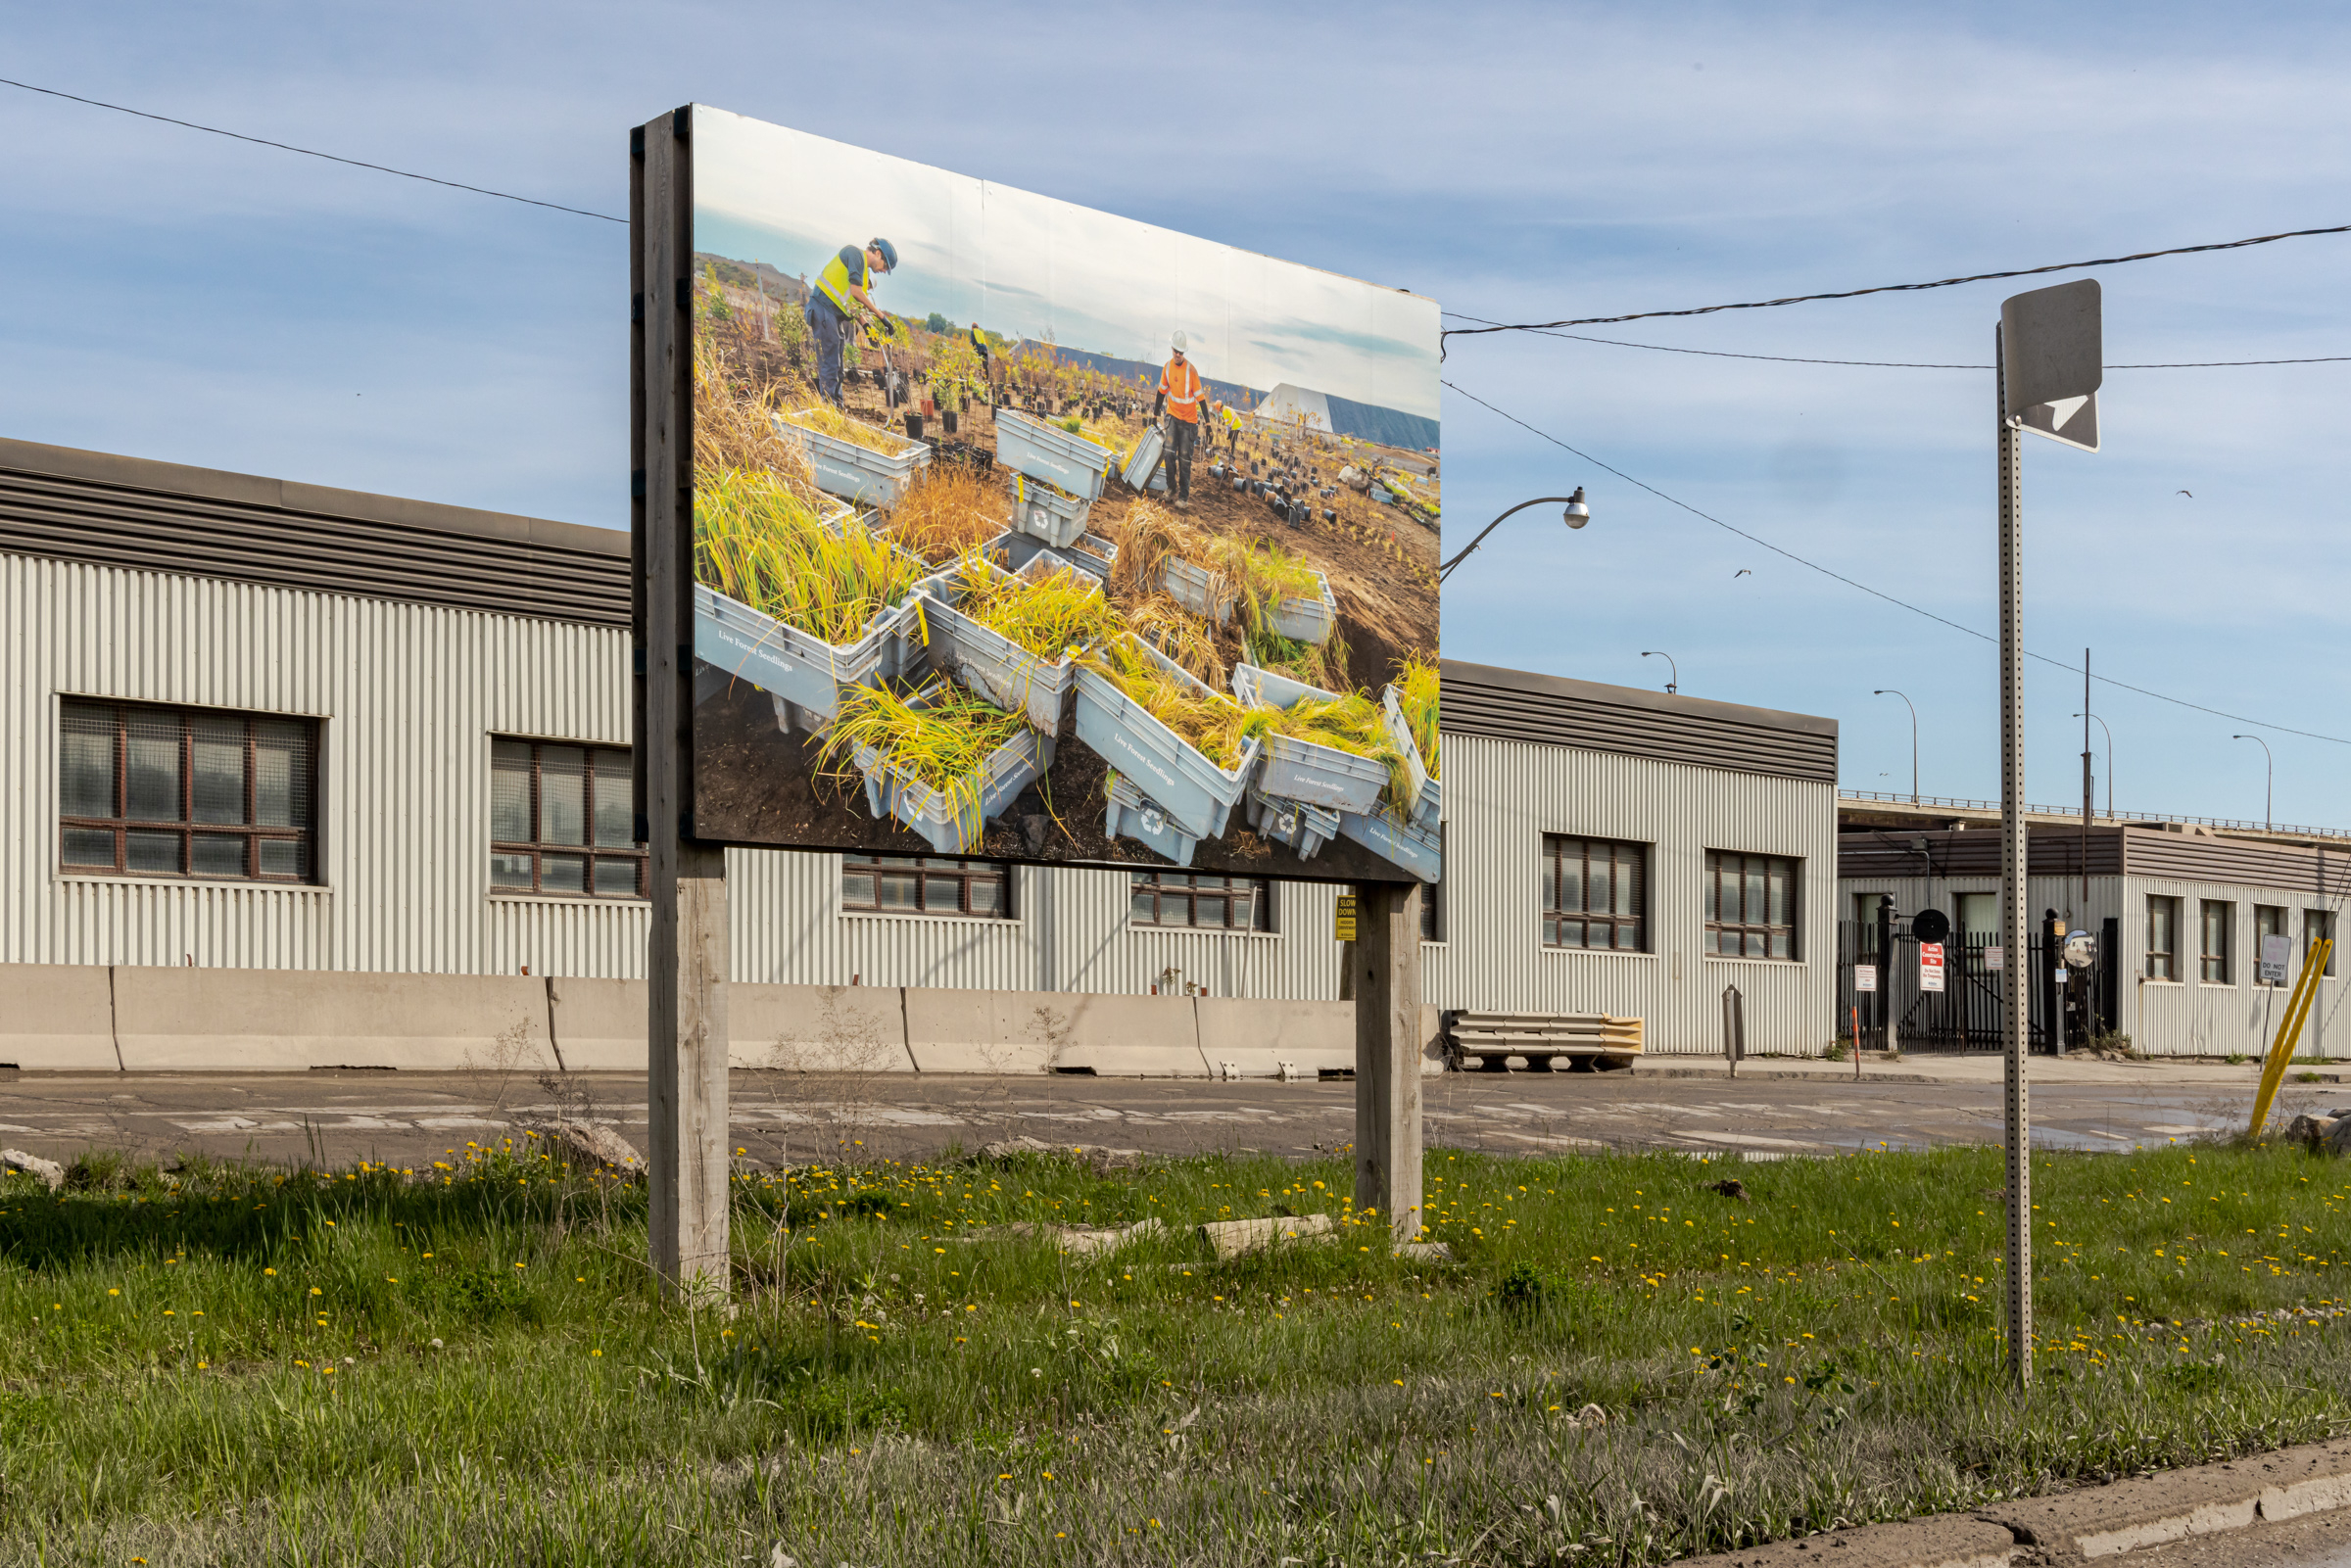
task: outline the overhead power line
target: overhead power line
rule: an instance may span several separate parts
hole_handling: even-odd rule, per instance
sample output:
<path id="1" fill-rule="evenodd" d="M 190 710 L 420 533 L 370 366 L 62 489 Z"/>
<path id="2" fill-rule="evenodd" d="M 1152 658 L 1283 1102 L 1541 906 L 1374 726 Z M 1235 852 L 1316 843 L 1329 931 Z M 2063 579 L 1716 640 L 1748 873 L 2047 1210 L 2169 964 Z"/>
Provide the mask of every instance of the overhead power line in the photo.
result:
<path id="1" fill-rule="evenodd" d="M 1475 327 L 1445 330 L 1440 337 L 1482 335 L 1503 332 L 1542 332 L 1570 327 L 1618 323 L 1651 318 L 1688 316 L 1848 299 L 1892 292 L 1915 292 L 1967 284 L 2142 261 L 2167 257 L 2239 249 L 2296 238 L 2351 233 L 2351 224 L 2280 232 L 2228 241 L 2148 251 L 2114 257 L 1914 282 L 1686 309 L 1643 311 L 1594 318 L 1574 318 L 1533 323 L 1491 323 Z"/>
<path id="2" fill-rule="evenodd" d="M 1617 347 L 1705 356 L 1841 366 L 1967 370 L 1992 370 L 1991 364 L 1861 360 L 1766 355 L 1630 342 L 1529 327 L 1533 335 Z M 2321 356 L 2225 361 L 2105 364 L 2107 370 L 2230 367 L 2336 362 L 2351 362 L 2351 356 Z M 1445 310 L 1446 315 L 1464 320 L 1483 321 L 1480 317 Z"/>
<path id="3" fill-rule="evenodd" d="M 625 218 L 341 156 L 115 104 L 7 78 L 0 78 L 0 84 L 148 119 L 345 165 L 459 190 L 616 223 L 626 223 Z"/>
<path id="4" fill-rule="evenodd" d="M 1978 640 L 1992 643 L 1994 637 L 1908 601 L 1820 564 L 1664 493 L 1445 380 L 1441 384 L 1502 418 L 1674 506 L 1688 512 L 1774 553 L 1862 593 Z M 2278 733 L 2351 746 L 2351 739 L 2300 730 L 2220 710 L 2095 674 L 2094 681 L 2166 703 Z M 2027 657 L 2075 675 L 2083 673 L 2080 666 L 2028 650 Z"/>

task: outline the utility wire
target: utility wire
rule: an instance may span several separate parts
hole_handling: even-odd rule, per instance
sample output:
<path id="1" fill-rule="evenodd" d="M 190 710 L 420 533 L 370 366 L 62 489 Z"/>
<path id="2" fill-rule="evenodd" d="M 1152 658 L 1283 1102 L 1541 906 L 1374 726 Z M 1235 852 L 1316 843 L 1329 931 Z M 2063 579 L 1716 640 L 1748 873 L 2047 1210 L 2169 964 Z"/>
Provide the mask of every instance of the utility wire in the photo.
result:
<path id="1" fill-rule="evenodd" d="M 1986 642 L 1995 642 L 1995 638 L 1819 564 L 1677 499 L 1535 427 L 1445 379 L 1441 384 L 1504 419 L 1671 504 L 1783 557 L 1860 592 Z M 2299 730 L 2219 710 L 2096 674 L 2097 682 L 2167 703 L 2279 733 L 2351 746 L 2351 739 Z M 2079 666 L 2028 650 L 2027 656 L 2074 675 L 2083 673 Z"/>
<path id="2" fill-rule="evenodd" d="M 1668 310 L 1655 310 L 1593 318 L 1574 318 L 1536 323 L 1492 323 L 1472 328 L 1446 329 L 1440 336 L 1482 335 L 1499 332 L 1534 332 L 1661 317 L 1687 316 L 1855 298 L 1890 292 L 1916 292 L 1972 283 L 2135 262 L 2159 258 L 2238 249 L 2297 238 L 2351 233 L 2351 224 L 2296 230 L 2221 242 L 2163 249 L 2093 260 L 1997 271 L 1918 282 Z"/>
<path id="3" fill-rule="evenodd" d="M 145 119 L 280 150 L 447 187 L 616 223 L 626 223 L 625 218 L 409 171 L 168 117 L 7 78 L 0 78 L 0 84 Z"/>
<path id="4" fill-rule="evenodd" d="M 1525 328 L 1534 335 L 1611 346 L 1688 355 L 1782 362 L 1866 367 L 1988 370 L 1995 368 L 1988 363 L 1957 363 L 1857 360 L 1738 353 L 1632 342 L 1535 328 Z M 2102 367 L 2107 370 L 2230 367 L 2332 362 L 2351 362 L 2351 356 L 2190 362 L 2109 364 Z M 1443 311 L 1446 316 L 1479 322 L 1485 319 L 1454 311 Z"/>

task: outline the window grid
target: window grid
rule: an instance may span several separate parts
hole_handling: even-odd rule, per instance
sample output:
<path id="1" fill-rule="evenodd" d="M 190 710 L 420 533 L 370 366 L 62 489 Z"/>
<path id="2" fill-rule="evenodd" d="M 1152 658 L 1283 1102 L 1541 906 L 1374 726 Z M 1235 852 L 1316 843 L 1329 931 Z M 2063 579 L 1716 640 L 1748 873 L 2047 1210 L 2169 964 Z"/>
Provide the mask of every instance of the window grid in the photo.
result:
<path id="1" fill-rule="evenodd" d="M 1543 838 L 1543 944 L 1552 947 L 1646 952 L 1646 845 L 1555 834 Z"/>
<path id="2" fill-rule="evenodd" d="M 2146 975 L 2152 979 L 2175 980 L 2180 977 L 2178 961 L 2179 900 L 2171 896 L 2150 895 L 2147 900 Z"/>
<path id="3" fill-rule="evenodd" d="M 843 911 L 875 914 L 1013 919 L 1010 866 L 1001 862 L 949 858 L 843 854 L 841 892 Z"/>
<path id="4" fill-rule="evenodd" d="M 60 865 L 67 872 L 303 884 L 314 880 L 316 722 L 269 715 L 69 699 L 61 705 Z"/>
<path id="5" fill-rule="evenodd" d="M 633 842 L 632 753 L 620 748 L 493 737 L 491 882 L 493 892 L 513 895 L 637 899 L 646 897 L 647 853 Z"/>
<path id="6" fill-rule="evenodd" d="M 1272 929 L 1272 884 L 1261 879 L 1154 870 L 1131 873 L 1129 924 L 1134 926 L 1269 932 Z"/>
<path id="7" fill-rule="evenodd" d="M 2231 984 L 2231 940 L 2233 918 L 2233 904 L 2226 901 L 2201 900 L 2200 978 L 2204 983 Z"/>
<path id="8" fill-rule="evenodd" d="M 1795 960 L 1799 862 L 1792 858 L 1707 850 L 1704 875 L 1705 951 L 1716 955 Z"/>

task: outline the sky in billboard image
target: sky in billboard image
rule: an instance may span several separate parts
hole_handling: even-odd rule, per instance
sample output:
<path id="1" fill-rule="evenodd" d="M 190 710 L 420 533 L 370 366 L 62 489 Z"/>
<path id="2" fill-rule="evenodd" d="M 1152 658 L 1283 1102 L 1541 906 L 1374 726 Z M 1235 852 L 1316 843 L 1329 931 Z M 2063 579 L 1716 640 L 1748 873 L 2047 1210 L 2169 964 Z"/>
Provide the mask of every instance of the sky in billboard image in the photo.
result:
<path id="1" fill-rule="evenodd" d="M 705 839 L 899 856 L 1132 866 L 1138 903 L 1175 898 L 1248 925 L 1262 906 L 1224 879 L 1435 879 L 1441 863 L 1437 736 L 1438 309 L 1433 301 L 704 108 L 694 119 L 696 612 L 695 832 Z M 994 882 L 928 879 L 921 896 L 986 897 Z M 877 878 L 879 908 L 911 880 Z"/>

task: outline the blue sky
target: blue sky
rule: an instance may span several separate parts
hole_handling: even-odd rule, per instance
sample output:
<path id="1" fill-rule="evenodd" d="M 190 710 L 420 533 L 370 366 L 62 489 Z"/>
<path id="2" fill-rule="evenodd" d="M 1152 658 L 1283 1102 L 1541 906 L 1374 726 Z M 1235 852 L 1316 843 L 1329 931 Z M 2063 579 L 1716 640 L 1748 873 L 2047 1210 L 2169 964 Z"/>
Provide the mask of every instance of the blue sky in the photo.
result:
<path id="1" fill-rule="evenodd" d="M 627 126 L 693 99 L 1511 319 L 1608 314 L 1918 279 L 2344 221 L 2346 25 L 2339 8 L 2308 6 L 1261 6 L 469 7 L 463 5 L 16 8 L 4 25 L 10 76 L 615 214 L 624 211 Z M 11 159 L 0 245 L 0 434 L 613 526 L 626 521 L 626 239 L 620 226 L 469 196 L 0 89 Z M 2096 456 L 2034 442 L 2026 454 L 2029 643 L 2135 685 L 2228 712 L 2349 738 L 2342 416 L 2351 364 L 2110 373 Z M 1450 533 L 1457 543 L 1515 499 L 1584 483 L 1595 521 L 1573 537 L 1532 512 L 1513 519 L 1447 585 L 1448 654 L 1632 686 L 1660 680 L 1644 647 L 1673 651 L 1686 692 L 1837 717 L 1848 786 L 1908 787 L 1909 720 L 1889 685 L 1918 703 L 1925 790 L 1973 797 L 1997 791 L 1996 708 L 1991 646 L 1803 569 L 1625 484 L 1449 393 L 1444 405 Z M 1793 365 L 1527 338 L 1456 340 L 1445 373 L 1462 388 L 1699 508 L 1964 625 L 1990 630 L 1994 606 L 1991 390 L 1985 373 Z M 2111 361 L 2351 355 L 2343 236 L 2101 270 Z M 1856 359 L 1983 361 L 2005 284 L 1604 328 L 1594 334 L 1684 348 Z M 2102 685 L 2123 808 L 2259 817 L 2264 759 L 2235 723 Z M 2280 821 L 2351 826 L 2351 747 L 2268 731 Z M 2079 679 L 2037 665 L 2028 677 L 2030 793 L 2046 801 L 2078 793 Z"/>

